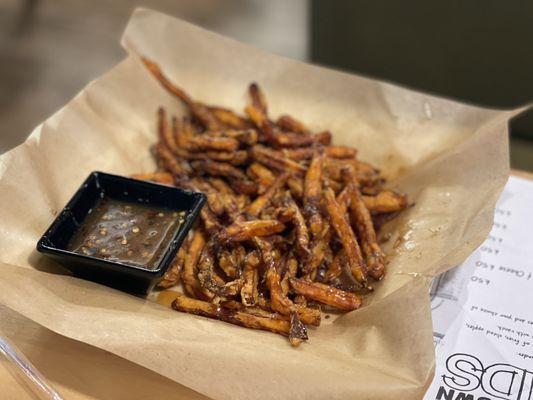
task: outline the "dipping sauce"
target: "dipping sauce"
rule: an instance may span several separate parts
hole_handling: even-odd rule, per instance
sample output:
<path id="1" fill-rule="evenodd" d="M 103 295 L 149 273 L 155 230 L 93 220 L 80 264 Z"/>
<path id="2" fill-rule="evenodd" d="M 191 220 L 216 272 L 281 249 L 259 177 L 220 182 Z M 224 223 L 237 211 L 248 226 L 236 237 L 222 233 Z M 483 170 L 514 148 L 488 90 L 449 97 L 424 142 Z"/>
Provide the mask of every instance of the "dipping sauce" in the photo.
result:
<path id="1" fill-rule="evenodd" d="M 97 202 L 95 206 L 89 213 L 78 230 L 67 245 L 67 250 L 81 254 L 140 267 L 151 270 L 156 269 L 165 251 L 175 232 L 184 221 L 185 211 L 175 211 L 163 208 L 103 198 Z"/>

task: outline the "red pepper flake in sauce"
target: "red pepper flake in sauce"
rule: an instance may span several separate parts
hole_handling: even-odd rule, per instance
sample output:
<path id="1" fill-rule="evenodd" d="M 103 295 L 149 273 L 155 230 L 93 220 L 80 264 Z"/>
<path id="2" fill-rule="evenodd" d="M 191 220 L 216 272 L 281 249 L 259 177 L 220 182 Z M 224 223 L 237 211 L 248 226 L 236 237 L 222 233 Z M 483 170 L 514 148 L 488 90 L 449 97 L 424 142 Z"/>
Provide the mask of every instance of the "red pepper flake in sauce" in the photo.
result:
<path id="1" fill-rule="evenodd" d="M 153 207 L 146 205 L 125 202 L 104 198 L 94 207 L 83 222 L 81 228 L 77 231 L 68 245 L 66 249 L 76 253 L 95 257 L 150 269 L 156 268 L 175 232 L 183 222 L 184 211 L 176 212 L 163 208 Z"/>

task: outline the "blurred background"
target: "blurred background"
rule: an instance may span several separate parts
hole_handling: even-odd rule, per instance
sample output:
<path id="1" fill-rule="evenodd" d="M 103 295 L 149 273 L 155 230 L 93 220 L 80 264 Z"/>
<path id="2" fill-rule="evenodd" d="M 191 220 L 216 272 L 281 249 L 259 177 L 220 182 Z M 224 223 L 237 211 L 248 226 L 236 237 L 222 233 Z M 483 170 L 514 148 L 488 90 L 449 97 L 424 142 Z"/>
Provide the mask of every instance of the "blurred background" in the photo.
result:
<path id="1" fill-rule="evenodd" d="M 400 2 L 389 0 L 366 1 L 362 0 L 150 0 L 0 0 L 0 153 L 20 144 L 32 129 L 70 99 L 90 81 L 110 68 L 125 56 L 118 41 L 133 9 L 138 6 L 149 7 L 184 19 L 209 29 L 281 55 L 334 67 L 386 80 L 416 89 L 488 107 L 511 108 L 529 104 L 533 97 L 533 80 L 530 76 L 533 71 L 533 2 L 513 0 L 486 0 L 482 2 L 407 0 Z M 527 112 L 512 121 L 511 160 L 513 167 L 533 171 L 533 112 Z"/>

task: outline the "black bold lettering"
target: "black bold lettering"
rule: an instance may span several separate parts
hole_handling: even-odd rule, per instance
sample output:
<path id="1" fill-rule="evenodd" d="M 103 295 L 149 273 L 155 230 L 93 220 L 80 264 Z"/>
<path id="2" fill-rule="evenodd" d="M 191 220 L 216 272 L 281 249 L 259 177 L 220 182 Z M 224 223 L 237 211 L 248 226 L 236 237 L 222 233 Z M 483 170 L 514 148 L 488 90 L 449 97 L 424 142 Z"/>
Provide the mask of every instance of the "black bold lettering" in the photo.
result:
<path id="1" fill-rule="evenodd" d="M 449 389 L 448 393 L 447 391 L 446 393 L 446 388 L 442 386 L 440 386 L 437 395 L 436 400 L 453 400 L 454 395 L 455 391 L 453 389 Z"/>

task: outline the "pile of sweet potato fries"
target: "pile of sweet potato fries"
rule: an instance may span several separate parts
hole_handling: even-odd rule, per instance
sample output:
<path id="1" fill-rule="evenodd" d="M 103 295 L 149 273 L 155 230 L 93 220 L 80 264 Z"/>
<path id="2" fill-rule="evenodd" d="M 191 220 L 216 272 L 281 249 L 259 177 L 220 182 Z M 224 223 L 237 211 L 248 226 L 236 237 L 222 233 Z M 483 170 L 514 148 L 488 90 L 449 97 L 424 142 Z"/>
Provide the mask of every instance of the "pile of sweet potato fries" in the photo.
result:
<path id="1" fill-rule="evenodd" d="M 158 111 L 159 142 L 152 148 L 160 170 L 150 174 L 139 174 L 134 177 L 202 192 L 207 196 L 207 203 L 201 212 L 201 219 L 179 251 L 172 265 L 159 285 L 166 289 L 182 283 L 183 293 L 168 290 L 160 293 L 159 300 L 176 310 L 221 320 L 250 328 L 266 330 L 288 336 L 291 344 L 296 346 L 308 338 L 306 325 L 319 326 L 322 309 L 348 311 L 358 309 L 362 303 L 361 295 L 372 289 L 368 281 L 383 279 L 387 261 L 377 241 L 374 222 L 386 216 L 393 216 L 407 206 L 406 197 L 383 188 L 384 180 L 377 169 L 357 159 L 357 150 L 348 147 L 331 145 L 332 135 L 327 131 L 314 133 L 303 123 L 285 114 L 274 121 L 268 114 L 268 106 L 263 93 L 255 82 L 249 86 L 250 101 L 243 116 L 225 108 L 200 103 L 169 81 L 156 63 L 144 58 L 143 63 L 162 86 L 188 107 L 190 115 L 181 119 L 169 118 L 162 107 Z"/>

